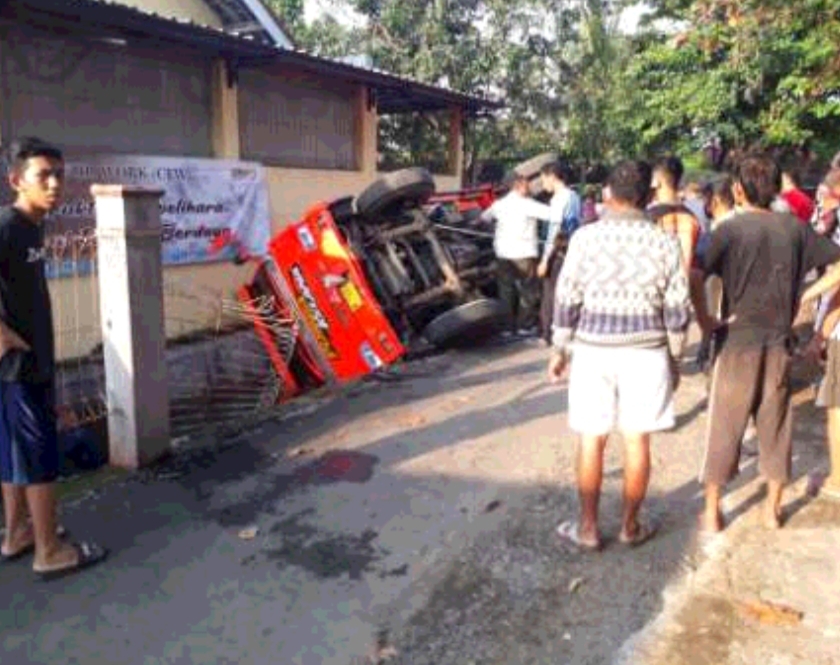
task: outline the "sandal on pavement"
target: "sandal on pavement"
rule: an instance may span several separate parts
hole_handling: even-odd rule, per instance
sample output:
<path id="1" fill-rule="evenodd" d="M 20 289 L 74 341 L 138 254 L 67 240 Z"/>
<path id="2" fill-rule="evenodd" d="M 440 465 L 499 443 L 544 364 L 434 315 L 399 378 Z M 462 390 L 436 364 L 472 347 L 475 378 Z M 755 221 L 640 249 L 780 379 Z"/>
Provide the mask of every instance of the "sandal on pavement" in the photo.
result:
<path id="1" fill-rule="evenodd" d="M 35 549 L 35 545 L 34 542 L 26 545 L 16 552 L 9 554 L 0 553 L 0 561 L 7 563 L 9 563 L 17 561 L 28 555 L 33 553 Z"/>
<path id="2" fill-rule="evenodd" d="M 634 548 L 641 546 L 651 540 L 658 532 L 658 527 L 653 525 L 639 524 L 635 532 L 632 536 L 628 536 L 623 532 L 620 534 L 618 539 L 621 544 L 627 547 Z"/>
<path id="3" fill-rule="evenodd" d="M 602 545 L 600 541 L 593 543 L 583 541 L 580 537 L 579 530 L 579 524 L 574 521 L 565 521 L 558 526 L 556 532 L 559 538 L 564 541 L 573 545 L 579 549 L 588 552 L 597 552 L 602 549 Z"/>
<path id="4" fill-rule="evenodd" d="M 56 580 L 94 566 L 103 561 L 107 558 L 109 551 L 94 543 L 86 542 L 81 542 L 73 545 L 77 552 L 78 556 L 77 562 L 71 564 L 43 570 L 34 570 L 37 577 L 43 581 L 49 581 Z"/>
<path id="5" fill-rule="evenodd" d="M 35 544 L 33 542 L 26 545 L 16 552 L 11 554 L 4 554 L 0 551 L 0 561 L 5 562 L 14 562 L 35 551 Z M 63 525 L 57 525 L 56 532 L 57 537 L 62 539 L 67 536 L 67 531 Z M 0 539 L 5 539 L 5 529 L 0 529 Z"/>

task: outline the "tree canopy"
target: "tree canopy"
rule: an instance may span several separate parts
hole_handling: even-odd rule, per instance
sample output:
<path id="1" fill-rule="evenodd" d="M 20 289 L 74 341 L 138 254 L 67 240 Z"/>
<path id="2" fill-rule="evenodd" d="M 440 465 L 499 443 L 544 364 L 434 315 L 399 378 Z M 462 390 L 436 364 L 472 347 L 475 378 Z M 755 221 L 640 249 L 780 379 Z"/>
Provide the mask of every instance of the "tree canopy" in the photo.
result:
<path id="1" fill-rule="evenodd" d="M 840 146 L 840 0 L 649 0 L 649 15 L 632 35 L 620 32 L 619 17 L 629 2 L 617 0 L 323 0 L 361 17 L 355 26 L 342 25 L 331 14 L 308 24 L 304 19 L 303 0 L 270 0 L 269 6 L 282 17 L 303 49 L 330 56 L 367 54 L 377 67 L 469 93 L 501 97 L 507 108 L 474 122 L 468 136 L 468 152 L 475 158 L 512 159 L 544 149 L 560 150 L 585 163 L 612 160 L 621 156 L 672 150 L 685 154 L 695 153 L 713 137 L 734 148 L 759 143 L 776 146 L 797 146 L 807 142 L 826 155 Z M 382 125 L 391 146 L 401 142 L 421 151 L 421 124 L 438 131 L 437 121 L 412 117 L 386 119 Z"/>
<path id="2" fill-rule="evenodd" d="M 633 81 L 638 112 L 632 124 L 644 147 L 677 140 L 685 150 L 700 137 L 713 133 L 736 145 L 760 142 L 771 145 L 795 145 L 810 141 L 824 150 L 833 150 L 837 146 L 840 115 L 840 60 L 836 47 L 840 33 L 840 0 L 804 0 L 800 2 L 713 0 L 689 2 L 674 0 L 658 3 L 657 14 L 685 21 L 685 29 L 669 37 L 651 32 L 642 36 L 640 47 L 628 64 L 628 74 Z"/>

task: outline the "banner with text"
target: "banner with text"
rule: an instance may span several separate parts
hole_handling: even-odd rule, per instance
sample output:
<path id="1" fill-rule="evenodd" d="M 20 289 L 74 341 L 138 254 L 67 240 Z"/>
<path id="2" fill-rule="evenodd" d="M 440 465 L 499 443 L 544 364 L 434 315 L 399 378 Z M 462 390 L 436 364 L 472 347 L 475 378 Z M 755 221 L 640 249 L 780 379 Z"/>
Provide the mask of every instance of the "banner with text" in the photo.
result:
<path id="1" fill-rule="evenodd" d="M 93 184 L 138 185 L 162 190 L 161 209 L 163 265 L 179 265 L 233 260 L 240 250 L 254 257 L 266 254 L 270 233 L 270 218 L 268 194 L 263 167 L 254 163 L 205 159 L 115 155 L 69 160 L 66 165 L 66 192 L 63 203 L 50 218 L 45 228 L 48 254 L 47 271 L 50 278 L 91 273 L 95 265 L 95 204 L 89 190 Z"/>

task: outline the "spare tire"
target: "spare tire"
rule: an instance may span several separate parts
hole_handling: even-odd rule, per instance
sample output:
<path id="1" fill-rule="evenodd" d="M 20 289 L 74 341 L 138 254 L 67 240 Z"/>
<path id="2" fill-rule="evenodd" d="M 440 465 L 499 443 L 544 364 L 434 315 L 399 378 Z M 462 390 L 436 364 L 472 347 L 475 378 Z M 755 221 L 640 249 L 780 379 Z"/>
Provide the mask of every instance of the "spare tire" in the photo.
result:
<path id="1" fill-rule="evenodd" d="M 436 317 L 424 329 L 422 335 L 432 344 L 442 348 L 470 344 L 476 341 L 490 337 L 505 329 L 510 323 L 510 316 L 507 306 L 500 300 L 483 298 L 456 307 Z"/>
<path id="2" fill-rule="evenodd" d="M 356 211 L 361 215 L 369 220 L 374 221 L 377 217 L 400 204 L 406 203 L 420 205 L 424 204 L 435 192 L 435 181 L 427 169 L 415 167 L 398 171 L 385 175 L 366 188 L 355 200 Z"/>
<path id="3" fill-rule="evenodd" d="M 548 164 L 559 160 L 559 155 L 556 153 L 543 153 L 521 163 L 514 167 L 513 171 L 517 174 L 525 177 L 530 180 L 539 176 L 543 167 Z"/>

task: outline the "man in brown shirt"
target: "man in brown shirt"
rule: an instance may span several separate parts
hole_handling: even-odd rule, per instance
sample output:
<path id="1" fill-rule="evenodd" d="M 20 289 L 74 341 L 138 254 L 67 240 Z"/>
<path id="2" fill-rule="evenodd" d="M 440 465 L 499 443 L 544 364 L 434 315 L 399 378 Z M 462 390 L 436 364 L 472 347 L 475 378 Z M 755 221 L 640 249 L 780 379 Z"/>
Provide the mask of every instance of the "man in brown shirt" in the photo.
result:
<path id="1" fill-rule="evenodd" d="M 734 173 L 733 196 L 740 213 L 714 230 L 705 258 L 705 276 L 719 276 L 723 285 L 721 317 L 728 325 L 715 329 L 717 354 L 714 364 L 709 404 L 706 452 L 700 477 L 705 486 L 706 508 L 701 520 L 704 530 L 716 532 L 725 526 L 720 506 L 722 488 L 737 475 L 743 435 L 750 416 L 755 418 L 758 432 L 759 468 L 769 488 L 763 514 L 763 524 L 773 528 L 780 526 L 782 492 L 791 472 L 792 428 L 791 391 L 789 377 L 793 346 L 792 325 L 800 303 L 815 298 L 840 283 L 840 248 L 788 214 L 771 212 L 771 207 L 781 188 L 781 174 L 778 165 L 767 156 L 747 156 L 737 166 Z M 824 277 L 803 293 L 804 277 L 810 270 L 830 266 Z M 710 325 L 707 311 L 700 311 L 697 319 Z M 697 300 L 705 310 L 705 298 Z"/>

